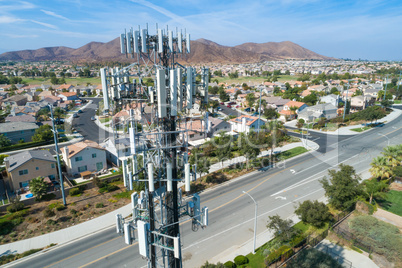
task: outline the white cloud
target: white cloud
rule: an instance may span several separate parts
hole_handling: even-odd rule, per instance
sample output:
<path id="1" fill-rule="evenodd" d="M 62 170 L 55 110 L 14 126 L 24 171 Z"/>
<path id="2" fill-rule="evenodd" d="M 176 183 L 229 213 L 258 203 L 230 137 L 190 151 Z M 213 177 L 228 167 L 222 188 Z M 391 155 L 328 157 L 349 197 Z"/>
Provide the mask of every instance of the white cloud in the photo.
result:
<path id="1" fill-rule="evenodd" d="M 46 23 L 41 22 L 34 20 L 30 20 L 31 22 L 47 27 L 53 29 L 58 29 L 58 27 L 54 25 Z"/>
<path id="2" fill-rule="evenodd" d="M 37 38 L 40 36 L 35 34 L 31 35 L 24 35 L 8 34 L 2 34 L 5 36 L 12 38 Z"/>
<path id="3" fill-rule="evenodd" d="M 0 24 L 8 24 L 16 22 L 23 21 L 22 19 L 17 18 L 9 16 L 0 16 Z"/>
<path id="4" fill-rule="evenodd" d="M 65 20 L 69 20 L 69 19 L 61 15 L 57 14 L 54 12 L 46 10 L 41 9 L 42 12 L 50 16 L 51 16 Z"/>
<path id="5" fill-rule="evenodd" d="M 7 2 L 5 1 L 0 1 L 0 11 L 6 11 L 19 10 L 32 9 L 36 7 L 34 4 L 24 1 L 16 1 L 12 3 L 14 4 L 4 5 L 2 4 Z M 11 1 L 7 1 L 8 3 Z"/>

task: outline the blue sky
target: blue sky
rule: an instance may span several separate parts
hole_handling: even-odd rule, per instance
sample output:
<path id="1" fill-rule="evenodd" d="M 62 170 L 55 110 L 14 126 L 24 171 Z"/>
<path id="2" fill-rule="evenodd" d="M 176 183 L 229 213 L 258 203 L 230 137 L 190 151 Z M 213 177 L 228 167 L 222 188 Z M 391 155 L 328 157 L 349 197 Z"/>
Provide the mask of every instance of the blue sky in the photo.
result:
<path id="1" fill-rule="evenodd" d="M 242 1 L 236 0 L 228 1 L 206 0 L 168 0 L 164 1 L 144 0 L 40 0 L 33 1 L 0 0 L 0 52 L 56 46 L 64 46 L 77 48 L 91 41 L 107 42 L 117 37 L 125 29 L 143 27 L 148 23 L 151 34 L 155 33 L 155 26 L 184 29 L 191 34 L 191 39 L 206 38 L 222 45 L 233 46 L 248 42 L 262 43 L 269 42 L 291 41 L 320 54 L 340 58 L 379 60 L 402 60 L 402 0 L 362 0 L 350 1 L 320 0 L 288 0 Z"/>

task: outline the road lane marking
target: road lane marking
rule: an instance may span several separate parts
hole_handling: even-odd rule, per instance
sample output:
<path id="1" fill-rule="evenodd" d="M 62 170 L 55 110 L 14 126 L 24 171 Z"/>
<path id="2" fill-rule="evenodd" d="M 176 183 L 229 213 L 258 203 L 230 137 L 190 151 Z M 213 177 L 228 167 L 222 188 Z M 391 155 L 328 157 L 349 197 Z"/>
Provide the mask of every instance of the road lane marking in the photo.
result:
<path id="1" fill-rule="evenodd" d="M 116 251 L 106 255 L 102 257 L 88 263 L 84 265 L 79 267 L 80 268 L 86 267 L 103 259 L 115 254 L 128 248 L 137 244 L 139 244 L 137 243 L 139 242 L 135 243 L 131 245 L 129 245 Z"/>
<path id="2" fill-rule="evenodd" d="M 86 252 L 90 250 L 98 247 L 110 242 L 119 238 L 121 238 L 122 237 L 118 237 L 114 238 L 110 240 L 106 241 L 102 243 L 92 247 L 79 252 L 80 253 L 77 253 L 61 260 L 44 267 L 42 268 L 47 268 L 62 262 L 76 256 Z"/>

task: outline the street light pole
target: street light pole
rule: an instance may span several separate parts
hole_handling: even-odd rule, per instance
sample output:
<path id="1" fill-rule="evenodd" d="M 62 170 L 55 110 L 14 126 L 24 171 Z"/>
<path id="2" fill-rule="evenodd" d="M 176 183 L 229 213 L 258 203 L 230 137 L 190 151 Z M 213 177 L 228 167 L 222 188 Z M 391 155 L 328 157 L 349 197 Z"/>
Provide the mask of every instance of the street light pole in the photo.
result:
<path id="1" fill-rule="evenodd" d="M 387 139 L 387 146 L 390 146 L 390 140 L 385 134 L 379 133 L 377 134 L 383 136 Z"/>
<path id="2" fill-rule="evenodd" d="M 256 242 L 256 236 L 257 220 L 257 213 L 258 205 L 257 203 L 252 196 L 248 193 L 244 191 L 242 192 L 247 195 L 252 199 L 255 204 L 255 210 L 254 227 L 254 237 L 253 250 L 253 254 L 255 254 Z"/>
<path id="3" fill-rule="evenodd" d="M 63 174 L 62 174 L 60 161 L 58 145 L 57 132 L 56 128 L 55 127 L 53 112 L 53 107 L 52 105 L 48 105 L 51 113 L 52 127 L 52 131 L 54 135 L 55 148 L 57 159 L 58 170 L 61 188 L 63 203 L 64 207 L 65 206 L 67 205 L 65 196 L 64 189 Z"/>
<path id="4" fill-rule="evenodd" d="M 261 116 L 261 101 L 262 91 L 262 87 L 260 87 L 260 94 L 259 107 L 259 111 L 258 126 L 258 134 L 260 131 L 260 122 L 261 118 L 260 120 Z"/>

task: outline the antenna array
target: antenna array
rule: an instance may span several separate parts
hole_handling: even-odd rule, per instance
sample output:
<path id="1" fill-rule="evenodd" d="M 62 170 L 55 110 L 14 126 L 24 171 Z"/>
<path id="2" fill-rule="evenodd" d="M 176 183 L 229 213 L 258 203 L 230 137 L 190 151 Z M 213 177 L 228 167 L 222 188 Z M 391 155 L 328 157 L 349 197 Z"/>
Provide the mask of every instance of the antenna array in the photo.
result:
<path id="1" fill-rule="evenodd" d="M 130 244 L 138 240 L 140 254 L 148 260 L 148 267 L 182 267 L 179 218 L 190 217 L 192 222 L 192 230 L 197 231 L 200 225 L 203 228 L 208 225 L 208 207 L 200 207 L 200 197 L 196 194 L 192 195 L 186 203 L 182 196 L 182 188 L 177 187 L 183 185 L 185 193 L 190 194 L 191 178 L 196 179 L 196 167 L 188 164 L 188 122 L 194 120 L 189 116 L 198 106 L 202 115 L 199 120 L 207 119 L 207 113 L 202 110 L 208 99 L 209 70 L 202 67 L 198 74 L 195 68 L 174 62 L 176 57 L 185 57 L 190 51 L 190 35 L 157 28 L 155 35 L 150 35 L 147 29 L 130 30 L 120 36 L 121 53 L 136 61 L 123 69 L 118 67 L 100 69 L 103 93 L 103 113 L 112 115 L 123 109 L 129 109 L 129 118 L 123 122 L 114 122 L 115 135 L 129 135 L 131 154 L 120 158 L 123 172 L 124 185 L 131 191 L 138 184 L 145 184 L 144 188 L 139 194 L 135 192 L 131 195 L 133 215 L 131 219 L 123 219 L 121 215 L 116 215 L 116 231 L 124 235 L 125 243 Z M 118 132 L 117 127 L 124 128 L 123 134 Z"/>

